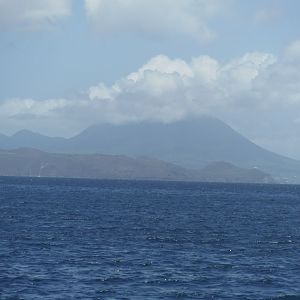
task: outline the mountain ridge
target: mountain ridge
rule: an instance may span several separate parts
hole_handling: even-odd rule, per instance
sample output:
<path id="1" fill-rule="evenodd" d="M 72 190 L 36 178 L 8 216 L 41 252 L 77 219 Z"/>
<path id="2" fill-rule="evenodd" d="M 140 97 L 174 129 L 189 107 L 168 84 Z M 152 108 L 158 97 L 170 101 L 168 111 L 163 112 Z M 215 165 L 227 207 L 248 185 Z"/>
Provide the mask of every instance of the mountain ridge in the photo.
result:
<path id="1" fill-rule="evenodd" d="M 0 148 L 7 149 L 22 147 L 31 147 L 50 152 L 87 154 L 98 153 L 115 155 L 120 154 L 131 156 L 145 156 L 158 159 L 181 166 L 185 168 L 199 170 L 211 162 L 218 161 L 225 161 L 243 168 L 251 168 L 256 167 L 273 175 L 280 181 L 286 181 L 291 183 L 300 182 L 300 161 L 285 157 L 267 150 L 250 141 L 223 122 L 217 119 L 209 117 L 198 117 L 171 123 L 146 122 L 140 123 L 132 123 L 121 125 L 105 124 L 95 125 L 70 138 L 48 137 L 36 133 L 30 138 L 26 132 L 5 138 L 0 138 Z"/>
<path id="2" fill-rule="evenodd" d="M 179 181 L 228 182 L 271 183 L 275 182 L 271 175 L 259 170 L 252 170 L 242 169 L 227 163 L 215 162 L 213 166 L 208 165 L 205 169 L 197 171 L 189 170 L 173 164 L 159 160 L 146 157 L 130 157 L 123 155 L 81 154 L 70 154 L 48 153 L 40 150 L 29 148 L 20 148 L 13 150 L 0 150 L 0 176 L 40 177 L 106 179 L 147 180 Z"/>

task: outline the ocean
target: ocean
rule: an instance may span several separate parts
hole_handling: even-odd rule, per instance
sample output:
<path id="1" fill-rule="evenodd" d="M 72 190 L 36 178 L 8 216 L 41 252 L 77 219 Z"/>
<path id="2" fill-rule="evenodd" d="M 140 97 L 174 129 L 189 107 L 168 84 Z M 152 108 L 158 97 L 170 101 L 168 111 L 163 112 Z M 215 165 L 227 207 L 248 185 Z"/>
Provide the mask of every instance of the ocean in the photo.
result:
<path id="1" fill-rule="evenodd" d="M 300 299 L 300 186 L 285 185 L 221 184 L 170 182 L 89 180 L 1 177 L 0 182 L 0 299 L 179 299 Z"/>

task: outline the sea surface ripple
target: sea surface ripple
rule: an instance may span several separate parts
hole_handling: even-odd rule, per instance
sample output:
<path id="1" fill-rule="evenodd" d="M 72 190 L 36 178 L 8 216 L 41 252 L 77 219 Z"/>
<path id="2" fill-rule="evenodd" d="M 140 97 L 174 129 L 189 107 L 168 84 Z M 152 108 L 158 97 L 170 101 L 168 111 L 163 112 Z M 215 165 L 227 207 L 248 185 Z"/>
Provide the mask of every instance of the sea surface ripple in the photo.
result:
<path id="1" fill-rule="evenodd" d="M 203 299 L 260 299 L 293 300 L 300 299 L 300 186 L 282 185 L 220 184 L 166 182 L 83 180 L 28 178 L 4 178 L 0 179 L 0 299 Z"/>

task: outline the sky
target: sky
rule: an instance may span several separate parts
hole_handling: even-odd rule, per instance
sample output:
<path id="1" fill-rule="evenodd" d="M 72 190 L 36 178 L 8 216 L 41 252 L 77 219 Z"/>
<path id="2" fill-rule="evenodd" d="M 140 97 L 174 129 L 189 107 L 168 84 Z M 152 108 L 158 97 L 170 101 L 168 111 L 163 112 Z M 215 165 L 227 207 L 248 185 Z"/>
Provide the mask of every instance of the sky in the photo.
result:
<path id="1" fill-rule="evenodd" d="M 195 116 L 208 115 L 219 118 L 259 145 L 278 153 L 300 159 L 300 1 L 294 0 L 81 0 L 0 0 L 0 132 L 9 135 L 22 129 L 27 129 L 52 136 L 71 136 L 91 125 L 99 123 L 122 123 L 148 121 L 171 122 Z"/>

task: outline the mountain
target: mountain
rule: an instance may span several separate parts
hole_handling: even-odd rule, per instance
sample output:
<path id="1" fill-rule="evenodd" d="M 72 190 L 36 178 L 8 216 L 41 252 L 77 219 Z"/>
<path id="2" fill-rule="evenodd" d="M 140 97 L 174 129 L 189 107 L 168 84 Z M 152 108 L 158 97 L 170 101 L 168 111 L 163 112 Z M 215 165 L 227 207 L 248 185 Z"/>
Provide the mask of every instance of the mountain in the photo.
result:
<path id="1" fill-rule="evenodd" d="M 185 168 L 198 170 L 211 162 L 218 161 L 225 161 L 243 168 L 258 168 L 274 175 L 279 182 L 300 182 L 300 162 L 274 153 L 266 150 L 253 143 L 247 139 L 220 120 L 208 117 L 199 117 L 167 124 L 153 122 L 133 123 L 121 125 L 102 124 L 90 127 L 74 137 L 68 139 L 47 137 L 27 131 L 20 132 L 11 137 L 0 138 L 0 148 L 9 149 L 20 147 L 32 147 L 46 151 L 64 153 L 98 153 L 115 155 L 144 156 L 155 158 L 179 165 Z"/>
<path id="2" fill-rule="evenodd" d="M 34 149 L 23 148 L 14 150 L 0 150 L 0 176 L 58 177 L 77 178 L 119 179 L 149 180 L 196 181 L 242 182 L 261 183 L 274 183 L 272 176 L 258 170 L 250 170 L 242 169 L 226 163 L 214 163 L 199 171 L 190 170 L 168 163 L 155 159 L 145 158 L 147 157 L 134 158 L 118 155 L 82 154 L 67 154 L 49 153 Z"/>
<path id="3" fill-rule="evenodd" d="M 49 153 L 34 149 L 23 148 L 14 150 L 0 150 L 0 176 L 19 176 L 42 177 L 56 177 L 79 178 L 125 179 L 146 179 L 169 180 L 192 180 L 192 174 L 183 168 L 167 163 L 153 159 L 143 158 L 132 158 L 125 156 L 110 155 L 90 154 L 86 155 L 80 154 L 67 154 Z"/>
<path id="4" fill-rule="evenodd" d="M 0 135 L 0 148 L 5 149 L 12 149 L 22 147 L 34 148 L 38 149 L 56 151 L 62 150 L 67 140 L 63 138 L 59 137 L 50 137 L 42 135 L 41 134 L 32 132 L 28 130 L 22 130 L 9 137 L 4 135 Z"/>
<path id="5" fill-rule="evenodd" d="M 233 182 L 240 183 L 238 182 L 259 183 L 275 183 L 275 182 L 271 175 L 261 171 L 261 170 L 255 168 L 249 169 L 240 168 L 226 162 L 212 162 L 202 169 L 200 170 L 199 175 L 199 179 L 204 182 Z"/>

